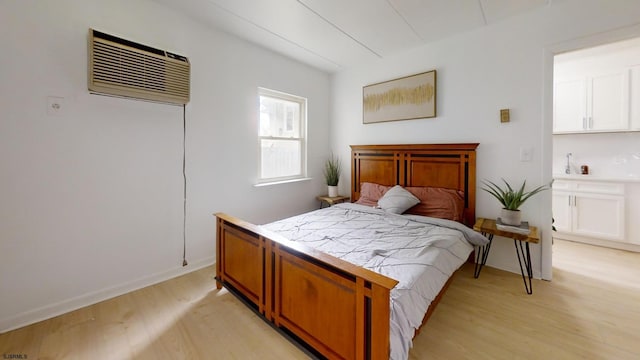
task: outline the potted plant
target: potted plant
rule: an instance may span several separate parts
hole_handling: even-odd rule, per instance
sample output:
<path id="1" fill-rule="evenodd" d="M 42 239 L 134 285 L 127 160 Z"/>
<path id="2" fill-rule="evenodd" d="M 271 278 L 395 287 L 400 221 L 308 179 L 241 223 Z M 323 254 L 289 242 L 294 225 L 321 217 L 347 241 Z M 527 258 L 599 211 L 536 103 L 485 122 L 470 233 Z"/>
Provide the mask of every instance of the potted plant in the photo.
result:
<path id="1" fill-rule="evenodd" d="M 521 215 L 519 208 L 527 199 L 536 194 L 547 189 L 545 185 L 540 186 L 530 191 L 525 191 L 526 180 L 518 190 L 515 190 L 506 180 L 502 179 L 507 188 L 503 188 L 492 182 L 487 180 L 483 181 L 485 186 L 482 190 L 486 191 L 496 198 L 503 206 L 500 219 L 504 224 L 518 226 L 521 224 Z"/>
<path id="2" fill-rule="evenodd" d="M 328 186 L 328 197 L 334 197 L 338 196 L 338 184 L 341 172 L 341 163 L 339 158 L 332 153 L 325 163 L 324 173 L 325 179 Z"/>

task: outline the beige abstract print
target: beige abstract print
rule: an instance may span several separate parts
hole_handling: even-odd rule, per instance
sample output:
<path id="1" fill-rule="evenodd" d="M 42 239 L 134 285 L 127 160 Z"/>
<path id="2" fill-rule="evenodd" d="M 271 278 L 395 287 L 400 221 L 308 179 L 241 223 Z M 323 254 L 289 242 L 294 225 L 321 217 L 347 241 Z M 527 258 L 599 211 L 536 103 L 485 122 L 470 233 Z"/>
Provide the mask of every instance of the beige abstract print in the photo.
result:
<path id="1" fill-rule="evenodd" d="M 363 122 L 368 123 L 435 117 L 436 83 L 436 75 L 435 70 L 402 78 L 363 87 Z"/>

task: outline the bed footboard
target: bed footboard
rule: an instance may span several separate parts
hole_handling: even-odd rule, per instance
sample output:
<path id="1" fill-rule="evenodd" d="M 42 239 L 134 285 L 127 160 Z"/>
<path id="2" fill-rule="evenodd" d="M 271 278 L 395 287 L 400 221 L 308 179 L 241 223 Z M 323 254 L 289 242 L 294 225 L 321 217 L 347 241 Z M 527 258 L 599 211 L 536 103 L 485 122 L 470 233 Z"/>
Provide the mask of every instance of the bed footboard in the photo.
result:
<path id="1" fill-rule="evenodd" d="M 285 328 L 326 357 L 334 359 L 389 359 L 390 290 L 397 284 L 395 280 L 293 242 L 263 228 L 222 213 L 217 213 L 217 250 L 216 275 L 217 287 L 228 286 L 241 294 L 255 306 L 259 313 L 278 327 Z"/>

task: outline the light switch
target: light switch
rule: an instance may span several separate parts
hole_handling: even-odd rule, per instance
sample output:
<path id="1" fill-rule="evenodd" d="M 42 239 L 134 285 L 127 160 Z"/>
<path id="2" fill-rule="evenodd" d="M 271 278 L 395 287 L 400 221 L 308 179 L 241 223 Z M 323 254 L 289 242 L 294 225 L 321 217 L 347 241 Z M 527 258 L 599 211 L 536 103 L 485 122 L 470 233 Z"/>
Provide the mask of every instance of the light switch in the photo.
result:
<path id="1" fill-rule="evenodd" d="M 533 148 L 529 147 L 521 147 L 520 150 L 520 161 L 523 162 L 528 162 L 532 161 L 532 158 Z"/>

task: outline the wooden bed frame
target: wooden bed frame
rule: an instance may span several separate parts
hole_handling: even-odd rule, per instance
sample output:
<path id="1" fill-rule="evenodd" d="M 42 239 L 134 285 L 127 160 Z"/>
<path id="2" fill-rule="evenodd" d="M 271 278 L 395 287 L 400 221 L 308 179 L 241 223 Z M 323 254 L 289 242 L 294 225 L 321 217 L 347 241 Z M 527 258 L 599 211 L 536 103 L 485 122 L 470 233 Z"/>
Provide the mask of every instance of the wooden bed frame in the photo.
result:
<path id="1" fill-rule="evenodd" d="M 294 335 L 325 357 L 332 359 L 389 359 L 390 291 L 397 284 L 395 280 L 286 239 L 261 227 L 222 213 L 217 213 L 216 282 L 217 288 L 227 287 L 244 298 L 268 321 Z M 352 145 L 351 159 L 352 173 L 351 202 L 359 199 L 361 182 L 370 182 L 387 185 L 443 187 L 465 191 L 465 224 L 472 226 L 475 221 L 475 150 L 478 144 L 372 145 Z M 424 315 L 426 320 L 446 289 L 448 282 Z"/>

